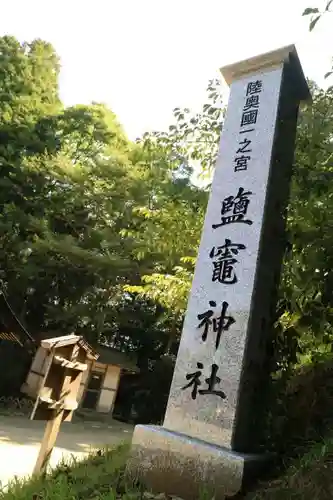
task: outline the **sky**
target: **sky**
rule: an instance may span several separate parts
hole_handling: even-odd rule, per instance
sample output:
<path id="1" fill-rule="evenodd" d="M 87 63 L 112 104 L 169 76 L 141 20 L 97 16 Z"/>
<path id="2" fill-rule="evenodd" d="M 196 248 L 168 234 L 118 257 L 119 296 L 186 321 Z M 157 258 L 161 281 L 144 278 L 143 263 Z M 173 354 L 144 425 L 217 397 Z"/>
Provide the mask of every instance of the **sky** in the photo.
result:
<path id="1" fill-rule="evenodd" d="M 308 33 L 308 19 L 301 16 L 305 7 L 326 5 L 323 0 L 90 0 L 12 0 L 1 5 L 0 34 L 14 35 L 21 41 L 41 38 L 52 43 L 61 59 L 60 95 L 66 105 L 96 101 L 105 103 L 115 112 L 130 138 L 134 139 L 146 131 L 166 129 L 172 121 L 172 110 L 176 107 L 188 107 L 197 110 L 204 101 L 206 87 L 209 79 L 215 77 L 222 66 L 292 43 L 296 44 L 305 75 L 321 84 L 325 83 L 322 76 L 330 69 L 333 52 L 333 38 L 330 33 L 333 25 L 333 13 L 320 21 L 312 33 Z"/>

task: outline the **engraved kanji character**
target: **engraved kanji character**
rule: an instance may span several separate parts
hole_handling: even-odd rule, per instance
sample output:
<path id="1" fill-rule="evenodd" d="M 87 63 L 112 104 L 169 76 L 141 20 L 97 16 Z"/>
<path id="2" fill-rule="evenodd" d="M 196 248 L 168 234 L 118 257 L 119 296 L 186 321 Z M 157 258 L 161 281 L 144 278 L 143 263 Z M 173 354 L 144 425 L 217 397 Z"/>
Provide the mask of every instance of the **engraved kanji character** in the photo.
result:
<path id="1" fill-rule="evenodd" d="M 258 109 L 259 107 L 259 95 L 252 95 L 248 97 L 247 96 L 246 101 L 243 110 L 244 111 L 246 111 L 250 109 Z"/>
<path id="2" fill-rule="evenodd" d="M 225 239 L 225 244 L 217 247 L 213 247 L 210 253 L 210 258 L 218 258 L 213 263 L 213 267 L 212 282 L 217 281 L 223 284 L 235 284 L 238 280 L 234 268 L 234 264 L 238 262 L 234 256 L 238 254 L 239 250 L 242 250 L 246 248 L 244 244 L 240 244 L 232 243 L 230 239 Z"/>
<path id="3" fill-rule="evenodd" d="M 255 124 L 257 120 L 258 110 L 256 109 L 256 110 L 243 111 L 241 122 L 241 126 L 245 126 L 253 124 Z"/>
<path id="4" fill-rule="evenodd" d="M 221 312 L 219 316 L 214 317 L 214 311 L 210 309 L 202 313 L 197 315 L 199 322 L 198 328 L 204 328 L 202 335 L 202 340 L 205 342 L 207 339 L 208 333 L 211 331 L 216 334 L 215 347 L 217 350 L 220 344 L 221 336 L 224 331 L 228 331 L 231 325 L 235 323 L 235 319 L 231 316 L 227 316 L 227 311 L 229 304 L 225 300 L 222 304 Z M 216 308 L 216 301 L 209 301 L 209 306 Z"/>
<path id="5" fill-rule="evenodd" d="M 249 196 L 253 194 L 251 191 L 245 191 L 244 188 L 240 187 L 236 196 L 231 196 L 227 197 L 222 201 L 221 216 L 221 223 L 212 225 L 213 229 L 229 224 L 238 222 L 239 223 L 243 223 L 248 225 L 252 225 L 252 221 L 243 217 L 247 214 L 247 210 L 250 202 Z"/>
<path id="6" fill-rule="evenodd" d="M 253 150 L 249 147 L 252 141 L 250 139 L 244 138 L 244 140 L 240 141 L 239 144 L 240 147 L 237 149 L 236 154 L 242 154 L 249 153 Z"/>
<path id="7" fill-rule="evenodd" d="M 246 96 L 252 95 L 258 93 L 260 93 L 262 90 L 262 81 L 260 80 L 256 80 L 258 81 L 251 82 L 247 85 L 247 89 Z"/>
<path id="8" fill-rule="evenodd" d="M 251 159 L 251 157 L 250 156 L 243 155 L 235 157 L 234 162 L 235 162 L 235 166 L 234 170 L 235 172 L 240 171 L 247 170 L 248 164 L 248 163 Z"/>

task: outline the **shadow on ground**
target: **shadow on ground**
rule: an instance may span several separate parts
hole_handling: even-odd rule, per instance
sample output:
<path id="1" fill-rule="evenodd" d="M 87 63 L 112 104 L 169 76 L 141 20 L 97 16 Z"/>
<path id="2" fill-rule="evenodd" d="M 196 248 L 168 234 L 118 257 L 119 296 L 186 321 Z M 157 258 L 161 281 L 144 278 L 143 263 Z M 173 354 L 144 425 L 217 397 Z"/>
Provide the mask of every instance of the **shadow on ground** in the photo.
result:
<path id="1" fill-rule="evenodd" d="M 83 422 L 63 423 L 56 443 L 56 447 L 64 449 L 69 452 L 89 452 L 92 448 L 96 448 L 106 446 L 116 446 L 122 442 L 130 440 L 132 435 L 133 427 L 127 424 L 115 421 L 111 421 L 106 423 L 96 422 Z M 46 422 L 42 421 L 31 421 L 26 417 L 18 417 L 0 416 L 0 453 L 2 444 L 11 445 L 31 445 L 39 446 L 43 436 Z"/>

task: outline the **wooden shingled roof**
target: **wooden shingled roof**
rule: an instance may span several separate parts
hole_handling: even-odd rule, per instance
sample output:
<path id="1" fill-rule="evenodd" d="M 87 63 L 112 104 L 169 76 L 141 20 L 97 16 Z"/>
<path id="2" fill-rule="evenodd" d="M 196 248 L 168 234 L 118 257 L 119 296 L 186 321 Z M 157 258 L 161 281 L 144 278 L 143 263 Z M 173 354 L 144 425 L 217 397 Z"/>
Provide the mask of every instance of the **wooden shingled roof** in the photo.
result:
<path id="1" fill-rule="evenodd" d="M 59 336 L 50 338 L 46 338 L 41 341 L 41 346 L 46 349 L 51 349 L 58 348 L 74 344 L 77 344 L 85 350 L 89 359 L 94 360 L 98 359 L 99 355 L 92 346 L 89 345 L 83 337 L 73 334 L 69 334 L 71 335 Z"/>
<path id="2" fill-rule="evenodd" d="M 117 366 L 127 371 L 134 372 L 138 372 L 140 371 L 137 365 L 137 360 L 135 356 L 130 356 L 127 354 L 116 349 L 106 346 L 99 345 L 95 348 L 99 354 L 98 362 L 104 364 Z"/>

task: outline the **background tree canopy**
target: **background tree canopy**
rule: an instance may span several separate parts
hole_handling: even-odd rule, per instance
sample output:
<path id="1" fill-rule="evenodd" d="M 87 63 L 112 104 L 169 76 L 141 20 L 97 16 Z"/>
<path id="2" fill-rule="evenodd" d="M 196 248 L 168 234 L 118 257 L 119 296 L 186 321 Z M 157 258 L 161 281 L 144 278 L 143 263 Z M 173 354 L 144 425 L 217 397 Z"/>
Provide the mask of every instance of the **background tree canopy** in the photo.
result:
<path id="1" fill-rule="evenodd" d="M 83 333 L 92 344 L 103 343 L 138 353 L 140 366 L 148 371 L 152 361 L 176 352 L 194 267 L 225 109 L 218 80 L 209 81 L 206 101 L 200 113 L 193 114 L 189 109 L 174 109 L 174 122 L 167 131 L 146 134 L 135 143 L 129 140 L 113 112 L 100 103 L 65 108 L 59 98 L 58 86 L 59 60 L 51 45 L 41 40 L 21 44 L 13 37 L 0 37 L 0 205 L 0 281 L 9 301 L 23 325 L 37 338 L 41 333 L 57 331 Z M 300 115 L 291 198 L 288 211 L 288 240 L 275 325 L 275 341 L 272 369 L 279 377 L 331 351 L 333 307 L 333 192 L 332 187 L 333 165 L 332 135 L 333 131 L 333 88 L 323 91 L 312 82 L 313 104 L 305 106 Z M 193 183 L 194 173 L 202 175 L 200 185 Z"/>
<path id="2" fill-rule="evenodd" d="M 58 97 L 59 60 L 52 47 L 41 40 L 21 44 L 12 37 L 2 37 L 0 41 L 0 68 L 2 81 L 0 102 L 1 212 L 0 279 L 9 301 L 24 325 L 36 338 L 41 332 L 57 330 L 83 332 L 92 343 L 107 341 L 127 349 L 135 349 L 155 332 L 154 341 L 162 352 L 169 345 L 169 324 L 179 333 L 180 313 L 176 314 L 176 327 L 172 308 L 153 297 L 140 297 L 123 286 L 140 286 L 142 276 L 172 273 L 181 263 L 185 270 L 177 274 L 180 279 L 192 270 L 207 195 L 191 183 L 191 169 L 182 159 L 171 154 L 169 145 L 153 139 L 135 143 L 129 141 L 113 113 L 102 104 L 64 108 Z M 146 325 L 140 338 L 135 330 L 142 330 L 142 320 Z"/>

